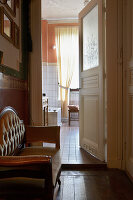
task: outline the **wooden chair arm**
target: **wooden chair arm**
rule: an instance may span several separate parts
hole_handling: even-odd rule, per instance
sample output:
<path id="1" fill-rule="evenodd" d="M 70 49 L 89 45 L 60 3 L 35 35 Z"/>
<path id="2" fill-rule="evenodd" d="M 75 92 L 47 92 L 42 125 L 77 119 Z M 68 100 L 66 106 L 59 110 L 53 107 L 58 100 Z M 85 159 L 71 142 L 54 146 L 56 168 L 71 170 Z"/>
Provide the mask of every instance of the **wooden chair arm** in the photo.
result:
<path id="1" fill-rule="evenodd" d="M 42 126 L 26 126 L 26 130 L 25 137 L 26 143 L 41 142 L 54 143 L 56 144 L 56 148 L 60 149 L 60 126 L 50 126 L 46 127 Z"/>
<path id="2" fill-rule="evenodd" d="M 0 166 L 12 167 L 15 166 L 13 167 L 18 166 L 22 166 L 36 164 L 44 164 L 49 163 L 50 165 L 51 161 L 51 157 L 49 156 L 42 156 L 38 155 L 38 156 L 31 155 L 29 156 L 0 156 Z"/>

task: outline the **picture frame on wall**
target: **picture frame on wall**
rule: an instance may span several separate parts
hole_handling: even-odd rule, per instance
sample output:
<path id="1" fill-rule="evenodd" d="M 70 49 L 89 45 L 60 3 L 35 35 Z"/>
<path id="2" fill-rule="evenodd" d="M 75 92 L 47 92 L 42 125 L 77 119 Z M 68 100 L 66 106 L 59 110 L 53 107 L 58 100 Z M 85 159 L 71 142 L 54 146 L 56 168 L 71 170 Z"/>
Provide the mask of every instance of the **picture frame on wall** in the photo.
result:
<path id="1" fill-rule="evenodd" d="M 11 1 L 11 0 L 7 0 L 8 3 L 10 1 L 10 4 L 6 5 L 6 1 L 2 1 L 4 2 L 4 4 L 0 4 L 0 43 L 1 44 L 3 45 L 0 45 L 0 70 L 3 74 L 23 79 L 25 79 L 26 75 L 23 70 L 23 62 L 25 62 L 25 59 L 23 59 L 27 56 L 27 52 L 28 51 L 24 52 L 24 56 L 22 58 L 23 44 L 21 41 L 21 23 L 22 23 L 21 19 L 23 19 L 21 13 L 22 12 L 24 17 L 25 15 L 25 7 L 21 6 L 20 0 L 15 0 Z M 27 5 L 28 0 L 24 0 L 26 1 L 23 1 L 23 4 L 27 6 L 28 4 Z M 7 29 L 7 23 L 9 27 Z"/>
<path id="2" fill-rule="evenodd" d="M 20 45 L 20 32 L 19 28 L 15 22 L 14 23 L 14 46 L 19 49 Z"/>
<path id="3" fill-rule="evenodd" d="M 0 65 L 3 64 L 3 51 L 0 50 Z"/>
<path id="4" fill-rule="evenodd" d="M 13 34 L 14 36 L 13 31 L 14 33 L 13 26 L 13 19 L 12 19 L 4 8 L 5 7 L 0 7 L 0 32 L 2 36 L 10 42 L 13 43 L 14 38 Z"/>
<path id="5" fill-rule="evenodd" d="M 5 6 L 6 6 L 6 7 L 10 13 L 11 15 L 16 16 L 16 0 L 8 0 Z"/>

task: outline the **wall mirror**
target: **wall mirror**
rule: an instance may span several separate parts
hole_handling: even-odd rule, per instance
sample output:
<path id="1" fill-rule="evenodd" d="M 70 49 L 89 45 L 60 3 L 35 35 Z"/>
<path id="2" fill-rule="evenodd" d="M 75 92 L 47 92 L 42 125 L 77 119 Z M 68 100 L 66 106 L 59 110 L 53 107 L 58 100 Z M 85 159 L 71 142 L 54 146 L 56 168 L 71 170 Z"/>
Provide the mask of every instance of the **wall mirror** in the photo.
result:
<path id="1" fill-rule="evenodd" d="M 1 33 L 3 36 L 4 37 L 11 42 L 13 42 L 13 21 L 3 7 L 1 9 Z"/>
<path id="2" fill-rule="evenodd" d="M 16 0 L 7 0 L 6 7 L 10 12 L 11 14 L 15 16 L 16 14 Z"/>

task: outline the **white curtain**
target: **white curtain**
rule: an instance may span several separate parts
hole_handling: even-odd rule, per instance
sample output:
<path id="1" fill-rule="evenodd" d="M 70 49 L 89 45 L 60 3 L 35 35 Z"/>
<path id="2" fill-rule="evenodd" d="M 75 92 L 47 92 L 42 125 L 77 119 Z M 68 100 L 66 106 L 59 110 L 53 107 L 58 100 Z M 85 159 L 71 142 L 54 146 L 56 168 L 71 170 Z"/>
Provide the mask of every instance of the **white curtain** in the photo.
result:
<path id="1" fill-rule="evenodd" d="M 79 32 L 79 28 L 76 26 L 70 26 L 66 27 L 56 27 L 55 30 L 56 46 L 57 54 L 57 58 L 59 69 L 59 81 L 60 85 L 65 86 L 63 87 L 69 88 L 71 83 L 72 78 L 75 68 L 78 67 L 79 59 L 79 38 L 78 36 Z M 60 88 L 60 96 L 62 108 L 62 116 L 66 118 L 67 116 L 68 97 L 68 90 Z"/>

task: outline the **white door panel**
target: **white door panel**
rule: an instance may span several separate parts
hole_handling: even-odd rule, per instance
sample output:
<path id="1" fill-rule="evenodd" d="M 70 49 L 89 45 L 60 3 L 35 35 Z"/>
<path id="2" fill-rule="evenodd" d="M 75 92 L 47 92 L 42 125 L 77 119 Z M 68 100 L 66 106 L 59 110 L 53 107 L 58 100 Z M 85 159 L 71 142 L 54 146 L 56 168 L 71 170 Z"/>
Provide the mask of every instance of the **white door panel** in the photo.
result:
<path id="1" fill-rule="evenodd" d="M 91 0 L 91 2 L 83 9 L 79 15 L 80 21 L 80 89 L 80 146 L 101 160 L 104 160 L 104 79 L 103 81 L 104 64 L 102 54 L 103 56 L 103 17 L 102 0 Z"/>

